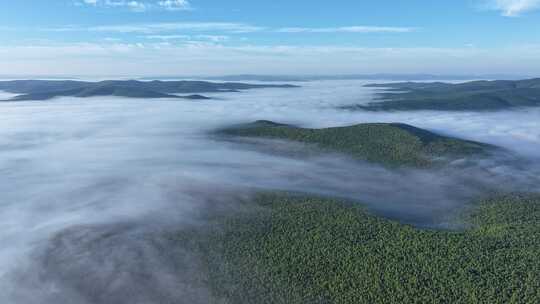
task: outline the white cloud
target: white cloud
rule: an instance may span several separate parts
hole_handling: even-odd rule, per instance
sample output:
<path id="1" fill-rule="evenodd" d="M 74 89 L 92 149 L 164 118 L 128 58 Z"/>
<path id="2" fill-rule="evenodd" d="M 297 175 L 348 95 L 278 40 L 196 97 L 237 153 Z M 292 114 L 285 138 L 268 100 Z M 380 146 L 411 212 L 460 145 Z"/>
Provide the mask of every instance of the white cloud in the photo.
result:
<path id="1" fill-rule="evenodd" d="M 412 32 L 416 30 L 415 28 L 407 27 L 396 27 L 374 26 L 350 26 L 346 27 L 341 27 L 319 28 L 296 27 L 282 28 L 277 30 L 278 32 L 289 33 L 385 33 L 401 33 Z"/>
<path id="2" fill-rule="evenodd" d="M 78 6 L 90 6 L 97 7 L 120 8 L 125 8 L 137 12 L 143 12 L 147 10 L 150 6 L 145 2 L 141 1 L 129 0 L 80 0 L 73 3 Z"/>
<path id="3" fill-rule="evenodd" d="M 106 0 L 106 2 L 105 2 L 107 6 L 118 7 L 126 7 L 134 11 L 142 12 L 147 10 L 147 6 L 145 3 L 138 1 L 117 0 L 116 0 Z"/>
<path id="4" fill-rule="evenodd" d="M 136 12 L 142 12 L 146 11 L 150 9 L 163 9 L 171 11 L 188 10 L 191 8 L 188 0 L 156 0 L 152 1 L 144 0 L 84 0 L 80 1 L 76 1 L 75 4 L 80 6 L 85 5 L 97 7 L 122 8 L 126 8 Z"/>
<path id="5" fill-rule="evenodd" d="M 503 16 L 511 17 L 515 17 L 527 12 L 540 8 L 540 0 L 488 0 L 487 7 L 491 9 L 500 11 Z"/>
<path id="6" fill-rule="evenodd" d="M 112 37 L 107 37 L 103 38 L 104 41 L 111 42 L 119 42 L 123 40 L 118 38 Z"/>
<path id="7" fill-rule="evenodd" d="M 179 10 L 188 10 L 192 7 L 190 7 L 190 3 L 186 0 L 160 0 L 162 1 L 158 1 L 158 5 L 168 10 L 174 11 Z"/>
<path id="8" fill-rule="evenodd" d="M 143 33 L 148 34 L 190 30 L 188 31 L 212 32 L 247 33 L 269 31 L 283 33 L 407 33 L 416 31 L 418 28 L 410 27 L 396 27 L 374 26 L 352 26 L 344 27 L 322 28 L 294 27 L 274 29 L 242 23 L 214 22 L 178 22 L 174 23 L 158 23 L 138 24 L 108 25 L 88 27 L 67 27 L 47 29 L 53 31 L 82 31 L 105 32 L 128 33 Z"/>
<path id="9" fill-rule="evenodd" d="M 154 40 L 171 41 L 175 40 L 194 41 L 198 40 L 203 41 L 215 42 L 215 43 L 228 41 L 230 38 L 229 36 L 221 35 L 197 35 L 193 36 L 187 35 L 148 35 L 143 37 L 144 38 Z"/>
<path id="10" fill-rule="evenodd" d="M 166 41 L 171 40 L 187 40 L 191 39 L 191 36 L 187 35 L 146 35 L 148 36 L 144 36 L 144 38 L 149 39 L 158 40 L 162 40 Z"/>
<path id="11" fill-rule="evenodd" d="M 159 23 L 137 24 L 114 25 L 110 25 L 87 27 L 71 27 L 49 28 L 44 30 L 64 32 L 77 31 L 106 32 L 115 33 L 141 33 L 146 34 L 161 33 L 190 30 L 188 31 L 211 32 L 217 32 L 244 33 L 256 32 L 264 30 L 264 28 L 247 24 L 239 23 L 209 22 L 179 22 L 175 23 Z"/>
<path id="12" fill-rule="evenodd" d="M 195 36 L 196 39 L 207 40 L 213 42 L 224 42 L 229 40 L 230 38 L 229 36 L 221 35 L 199 35 Z"/>
<path id="13" fill-rule="evenodd" d="M 13 74 L 60 75 L 72 74 L 77 75 L 128 75 L 132 77 L 148 75 L 182 75 L 254 73 L 271 74 L 323 74 L 400 73 L 495 74 L 499 73 L 514 74 L 537 74 L 540 69 L 540 45 L 509 46 L 505 48 L 487 49 L 471 47 L 453 48 L 430 48 L 426 47 L 400 48 L 380 48 L 325 46 L 306 46 L 302 47 L 283 45 L 272 46 L 246 45 L 229 46 L 217 43 L 192 40 L 177 42 L 173 41 L 142 43 L 125 43 L 33 44 L 18 46 L 0 46 L 0 65 L 4 71 L 9 71 Z"/>

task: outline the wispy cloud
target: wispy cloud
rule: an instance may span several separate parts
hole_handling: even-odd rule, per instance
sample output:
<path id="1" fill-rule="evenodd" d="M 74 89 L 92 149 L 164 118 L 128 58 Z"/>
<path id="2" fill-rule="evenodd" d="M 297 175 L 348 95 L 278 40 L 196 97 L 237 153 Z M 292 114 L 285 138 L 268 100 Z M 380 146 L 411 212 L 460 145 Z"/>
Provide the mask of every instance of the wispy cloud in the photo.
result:
<path id="1" fill-rule="evenodd" d="M 215 42 L 224 42 L 229 40 L 230 38 L 229 36 L 221 35 L 199 35 L 194 37 L 197 39 L 208 40 L 208 41 Z"/>
<path id="2" fill-rule="evenodd" d="M 142 33 L 146 34 L 169 33 L 177 31 L 221 32 L 236 33 L 270 32 L 287 33 L 407 33 L 416 31 L 419 28 L 411 27 L 366 26 L 352 26 L 324 28 L 295 27 L 271 28 L 242 23 L 218 22 L 178 22 L 174 23 L 158 23 L 108 25 L 87 27 L 71 26 L 45 29 L 51 31 L 83 31 L 100 32 L 123 33 Z"/>
<path id="3" fill-rule="evenodd" d="M 244 33 L 256 32 L 264 30 L 265 28 L 242 23 L 209 22 L 188 22 L 186 23 L 179 22 L 175 23 L 159 23 L 137 24 L 111 25 L 85 27 L 75 26 L 70 26 L 44 29 L 48 31 L 68 32 L 83 31 L 98 32 L 121 33 L 132 33 L 149 34 L 182 31 L 215 32 Z"/>
<path id="4" fill-rule="evenodd" d="M 154 40 L 170 41 L 175 40 L 180 40 L 191 41 L 198 40 L 214 42 L 223 42 L 229 40 L 230 38 L 229 36 L 221 35 L 197 35 L 193 36 L 189 35 L 148 35 L 143 37 L 144 38 Z"/>
<path id="5" fill-rule="evenodd" d="M 186 0 L 160 0 L 162 1 L 158 1 L 158 5 L 166 9 L 167 10 L 173 11 L 180 10 L 187 10 L 191 8 L 190 3 Z"/>
<path id="6" fill-rule="evenodd" d="M 397 27 L 375 26 L 349 26 L 345 27 L 336 27 L 320 28 L 298 27 L 279 28 L 276 32 L 291 33 L 403 33 L 412 32 L 416 30 L 416 28 L 408 27 Z"/>
<path id="7" fill-rule="evenodd" d="M 165 41 L 174 40 L 187 40 L 191 39 L 191 36 L 187 35 L 146 35 L 148 36 L 144 36 L 143 38 L 155 40 L 161 40 Z"/>
<path id="8" fill-rule="evenodd" d="M 538 9 L 540 9 L 540 0 L 487 0 L 486 7 L 489 9 L 500 11 L 503 16 L 511 17 L 515 17 L 519 16 L 524 13 Z"/>
<path id="9" fill-rule="evenodd" d="M 81 0 L 79 1 L 74 1 L 75 5 L 82 6 L 102 7 L 115 8 L 125 8 L 135 12 L 142 12 L 146 11 L 149 7 L 146 2 L 131 0 Z"/>
<path id="10" fill-rule="evenodd" d="M 540 63 L 537 59 L 540 54 L 540 45 L 501 47 L 495 52 L 491 49 L 471 47 L 451 48 L 379 48 L 324 46 L 303 46 L 277 45 L 273 46 L 255 45 L 243 45 L 229 46 L 213 42 L 207 43 L 196 41 L 160 41 L 147 43 L 115 43 L 43 44 L 32 43 L 25 46 L 0 46 L 0 66 L 14 74 L 113 74 L 142 75 L 252 73 L 282 74 L 287 73 L 315 74 L 388 72 L 393 73 L 511 73 L 532 74 L 540 69 Z"/>
<path id="11" fill-rule="evenodd" d="M 188 0 L 158 0 L 153 1 L 143 0 L 76 0 L 75 4 L 79 6 L 104 7 L 107 8 L 125 8 L 135 12 L 144 12 L 150 9 L 162 9 L 171 11 L 190 10 L 191 8 L 190 4 Z"/>

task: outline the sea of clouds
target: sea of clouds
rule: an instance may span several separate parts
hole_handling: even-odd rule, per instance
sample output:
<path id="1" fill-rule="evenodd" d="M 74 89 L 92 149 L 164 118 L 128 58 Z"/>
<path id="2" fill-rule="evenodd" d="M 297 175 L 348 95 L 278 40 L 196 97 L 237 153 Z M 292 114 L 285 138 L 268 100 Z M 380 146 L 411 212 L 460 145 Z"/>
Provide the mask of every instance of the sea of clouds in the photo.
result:
<path id="1" fill-rule="evenodd" d="M 209 303 L 211 295 L 197 279 L 197 258 L 179 248 L 164 250 L 168 243 L 161 238 L 164 232 L 203 224 L 198 218 L 201 208 L 210 209 L 245 199 L 259 190 L 288 190 L 343 197 L 364 203 L 367 208 L 386 216 L 422 226 L 448 228 L 447 216 L 489 191 L 538 191 L 540 171 L 540 108 L 490 112 L 350 112 L 338 106 L 370 102 L 378 89 L 364 88 L 362 81 L 316 81 L 301 83 L 302 88 L 253 90 L 244 92 L 210 94 L 213 100 L 195 101 L 165 99 L 149 100 L 118 98 L 61 98 L 43 102 L 0 103 L 0 240 L 4 245 L 0 252 L 0 297 L 11 303 L 133 303 L 172 303 L 188 299 L 192 303 Z M 369 122 L 402 122 L 450 135 L 499 145 L 509 151 L 503 155 L 478 161 L 471 167 L 454 166 L 434 171 L 408 169 L 392 170 L 350 159 L 344 156 L 315 153 L 303 158 L 296 153 L 276 153 L 276 151 L 297 151 L 303 147 L 280 141 L 259 143 L 224 140 L 209 134 L 212 130 L 232 124 L 249 122 L 260 119 L 296 124 L 306 127 L 327 127 Z M 10 97 L 8 93 L 0 93 L 0 99 Z"/>

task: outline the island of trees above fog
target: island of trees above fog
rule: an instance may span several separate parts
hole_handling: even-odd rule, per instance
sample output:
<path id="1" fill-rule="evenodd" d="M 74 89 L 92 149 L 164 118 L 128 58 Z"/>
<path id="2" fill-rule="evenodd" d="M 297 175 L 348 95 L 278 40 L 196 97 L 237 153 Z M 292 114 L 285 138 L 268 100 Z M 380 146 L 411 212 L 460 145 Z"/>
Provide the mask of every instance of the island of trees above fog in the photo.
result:
<path id="1" fill-rule="evenodd" d="M 209 99 L 199 93 L 235 92 L 243 90 L 263 88 L 292 88 L 297 87 L 292 85 L 231 83 L 220 83 L 201 81 L 160 81 L 112 80 L 96 82 L 47 80 L 16 80 L 14 81 L 6 81 L 0 82 L 0 90 L 19 95 L 7 100 L 8 101 L 48 100 L 57 97 L 80 97 L 113 96 L 135 98 L 173 98 L 196 99 Z M 193 94 L 183 96 L 178 94 Z"/>
<path id="2" fill-rule="evenodd" d="M 218 131 L 218 133 L 232 136 L 269 138 L 286 140 L 315 145 L 323 150 L 343 153 L 358 159 L 381 164 L 391 167 L 406 166 L 410 167 L 425 168 L 446 164 L 451 161 L 474 156 L 476 157 L 489 155 L 491 151 L 502 150 L 497 147 L 482 143 L 444 136 L 429 131 L 405 124 L 397 123 L 370 123 L 341 127 L 318 129 L 309 129 L 262 120 L 256 122 L 229 127 Z"/>
<path id="3" fill-rule="evenodd" d="M 407 82 L 379 84 L 370 84 L 366 87 L 386 88 L 389 90 L 379 94 L 374 102 L 343 107 L 352 110 L 387 111 L 435 110 L 450 111 L 489 111 L 523 107 L 540 106 L 540 78 L 535 79 L 519 80 L 476 81 L 454 84 L 438 82 L 426 83 Z"/>

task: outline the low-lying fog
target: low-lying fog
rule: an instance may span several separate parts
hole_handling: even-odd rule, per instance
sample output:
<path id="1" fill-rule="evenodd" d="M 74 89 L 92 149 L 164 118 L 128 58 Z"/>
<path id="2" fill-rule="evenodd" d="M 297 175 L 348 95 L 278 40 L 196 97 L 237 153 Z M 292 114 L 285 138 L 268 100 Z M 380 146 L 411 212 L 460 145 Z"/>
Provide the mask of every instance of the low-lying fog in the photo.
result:
<path id="1" fill-rule="evenodd" d="M 119 98 L 62 98 L 44 102 L 0 103 L 0 242 L 5 245 L 0 250 L 0 298 L 12 303 L 168 303 L 180 300 L 195 303 L 208 303 L 210 295 L 203 286 L 189 281 L 196 273 L 196 258 L 184 253 L 161 251 L 160 231 L 197 224 L 196 215 L 199 209 L 240 199 L 257 189 L 293 190 L 340 196 L 364 202 L 367 207 L 381 214 L 423 226 L 447 227 L 446 217 L 488 189 L 513 190 L 539 190 L 540 108 L 488 113 L 410 112 L 382 113 L 354 112 L 335 109 L 340 105 L 369 102 L 375 90 L 362 87 L 363 81 L 323 81 L 303 83 L 299 89 L 265 89 L 234 93 L 213 94 L 214 100 L 200 101 L 170 100 L 143 100 Z M 260 119 L 299 124 L 308 127 L 326 127 L 368 122 L 402 122 L 448 134 L 499 145 L 527 159 L 529 163 L 511 164 L 503 157 L 480 161 L 472 169 L 453 168 L 437 171 L 399 170 L 392 171 L 336 155 L 312 154 L 308 159 L 284 153 L 270 153 L 264 144 L 259 147 L 227 141 L 207 135 L 210 130 L 227 125 Z M 172 271 L 169 262 L 185 259 L 181 273 Z M 297 148 L 289 143 L 275 142 L 280 149 Z M 10 96 L 2 92 L 0 99 Z"/>

